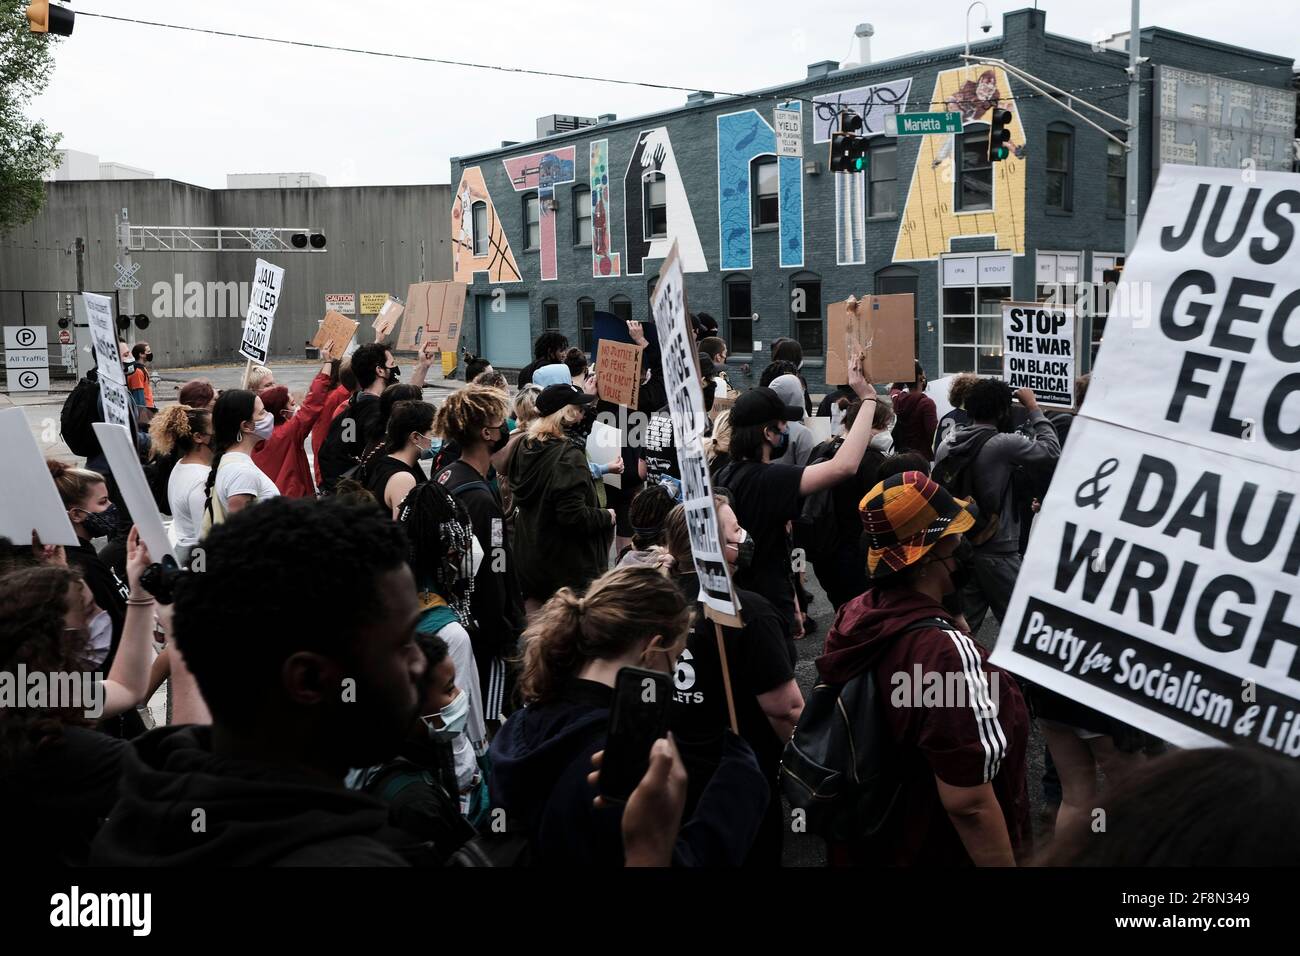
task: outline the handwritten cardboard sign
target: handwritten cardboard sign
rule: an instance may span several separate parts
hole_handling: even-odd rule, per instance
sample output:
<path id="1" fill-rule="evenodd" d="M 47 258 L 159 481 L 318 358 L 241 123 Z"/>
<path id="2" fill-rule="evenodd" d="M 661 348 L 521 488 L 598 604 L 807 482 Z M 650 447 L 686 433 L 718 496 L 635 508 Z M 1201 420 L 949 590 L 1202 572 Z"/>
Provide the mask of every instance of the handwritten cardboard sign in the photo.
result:
<path id="1" fill-rule="evenodd" d="M 336 312 L 332 311 L 326 313 L 318 331 L 312 341 L 312 346 L 319 349 L 328 342 L 332 342 L 331 352 L 332 356 L 340 356 L 344 354 L 359 328 L 359 323 Z"/>
<path id="2" fill-rule="evenodd" d="M 603 400 L 631 408 L 637 408 L 642 372 L 643 346 L 607 340 L 598 342 L 596 369 L 598 393 Z"/>

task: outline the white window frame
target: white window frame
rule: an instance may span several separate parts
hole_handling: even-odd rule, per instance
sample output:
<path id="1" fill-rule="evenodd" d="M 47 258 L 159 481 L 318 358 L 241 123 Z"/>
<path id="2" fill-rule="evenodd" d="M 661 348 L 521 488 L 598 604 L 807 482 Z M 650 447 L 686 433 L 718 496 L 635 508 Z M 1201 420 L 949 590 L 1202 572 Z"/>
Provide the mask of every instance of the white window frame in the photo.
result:
<path id="1" fill-rule="evenodd" d="M 1084 250 L 1035 250 L 1035 280 L 1034 284 L 1036 301 L 1043 301 L 1042 288 L 1046 286 L 1069 286 L 1069 292 L 1058 301 L 1062 305 L 1074 305 L 1077 300 L 1076 292 L 1078 283 L 1083 282 L 1084 266 Z M 1075 276 L 1072 281 L 1061 279 L 1059 258 L 1063 256 L 1071 256 L 1076 259 Z M 1042 280 L 1040 265 L 1051 260 L 1053 277 L 1050 282 Z"/>
<path id="2" fill-rule="evenodd" d="M 942 254 L 938 260 L 937 280 L 938 286 L 938 359 L 941 376 L 956 374 L 958 370 L 949 370 L 946 365 L 944 332 L 945 320 L 948 316 L 944 306 L 944 289 L 949 288 L 969 288 L 974 290 L 973 314 L 974 332 L 974 343 L 954 343 L 953 348 L 966 348 L 972 350 L 974 369 L 978 372 L 979 348 L 1001 348 L 1001 339 L 995 344 L 979 342 L 979 288 L 1006 287 L 1014 298 L 1015 263 L 1017 256 L 1011 250 L 994 250 L 981 252 Z M 983 283 L 979 282 L 981 258 L 1005 258 L 1011 274 L 1006 279 Z M 974 264 L 975 272 L 971 282 L 947 284 L 945 280 L 948 261 L 970 260 Z M 965 319 L 965 313 L 957 316 Z"/>

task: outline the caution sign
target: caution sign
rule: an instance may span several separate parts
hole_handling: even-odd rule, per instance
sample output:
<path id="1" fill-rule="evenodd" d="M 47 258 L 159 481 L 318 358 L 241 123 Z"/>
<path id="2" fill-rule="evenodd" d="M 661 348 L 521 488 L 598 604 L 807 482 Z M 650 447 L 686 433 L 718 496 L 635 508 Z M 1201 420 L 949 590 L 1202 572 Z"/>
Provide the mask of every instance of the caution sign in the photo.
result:
<path id="1" fill-rule="evenodd" d="M 1031 387 L 1041 406 L 1074 411 L 1074 384 L 1076 376 L 1077 337 L 1074 307 L 1055 307 L 1036 303 L 1004 302 L 1002 310 L 1003 322 L 1003 378 L 1012 389 Z"/>
<path id="2" fill-rule="evenodd" d="M 1294 226 L 1300 211 L 1300 175 L 1261 172 L 1246 183 L 1237 171 L 1165 165 L 1119 288 L 1113 294 L 1106 333 L 1087 396 L 1041 509 L 992 660 L 1028 679 L 1183 747 L 1232 743 L 1300 758 L 1300 457 L 1300 250 Z"/>

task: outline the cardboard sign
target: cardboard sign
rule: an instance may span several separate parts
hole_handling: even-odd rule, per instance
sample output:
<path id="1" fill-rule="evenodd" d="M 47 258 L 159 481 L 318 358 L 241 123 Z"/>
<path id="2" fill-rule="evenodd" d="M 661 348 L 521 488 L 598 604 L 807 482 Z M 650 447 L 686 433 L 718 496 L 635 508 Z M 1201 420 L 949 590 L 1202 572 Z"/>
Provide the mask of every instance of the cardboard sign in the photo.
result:
<path id="1" fill-rule="evenodd" d="M 332 341 L 331 355 L 336 357 L 345 354 L 359 327 L 359 323 L 335 312 L 328 311 L 310 345 L 315 348 L 320 348 Z"/>
<path id="2" fill-rule="evenodd" d="M 126 505 L 143 542 L 148 547 L 152 561 L 157 562 L 165 555 L 176 557 L 142 468 L 129 430 L 119 425 L 97 421 L 93 427 Z"/>
<path id="3" fill-rule="evenodd" d="M 596 369 L 598 393 L 601 399 L 631 408 L 637 407 L 642 376 L 642 360 L 644 347 L 636 345 L 606 340 L 597 342 L 597 356 Z"/>
<path id="4" fill-rule="evenodd" d="M 586 453 L 592 462 L 603 465 L 611 462 L 622 454 L 623 449 L 621 433 L 619 429 L 597 419 L 593 424 L 586 443 Z M 615 488 L 622 488 L 622 476 L 617 474 L 605 474 L 602 481 Z"/>
<path id="5" fill-rule="evenodd" d="M 856 347 L 866 348 L 863 373 L 868 383 L 878 384 L 912 380 L 915 373 L 915 308 L 912 293 L 868 296 L 858 300 L 856 311 L 850 310 L 848 301 L 829 304 L 827 311 L 827 334 L 825 374 L 828 385 L 848 384 L 847 365 L 848 359 Z"/>
<path id="6" fill-rule="evenodd" d="M 1300 175 L 1258 172 L 1247 183 L 1238 171 L 1167 165 L 1163 166 L 1120 286 L 1111 299 L 1106 334 L 1087 394 L 1039 514 L 992 659 L 1016 674 L 1183 747 L 1233 743 L 1300 758 L 1300 530 L 1300 374 L 1294 291 L 1300 248 L 1288 222 Z"/>
<path id="7" fill-rule="evenodd" d="M 247 359 L 258 364 L 265 364 L 269 354 L 269 343 L 275 315 L 282 292 L 284 270 L 259 258 L 256 262 L 254 281 L 250 296 L 248 311 L 239 353 Z"/>
<path id="8" fill-rule="evenodd" d="M 381 312 L 385 304 L 389 299 L 389 293 L 361 293 L 360 298 L 360 312 L 364 315 L 373 315 Z"/>
<path id="9" fill-rule="evenodd" d="M 708 419 L 705 414 L 698 353 L 691 336 L 682 264 L 675 241 L 661 268 L 652 304 L 682 483 L 683 502 L 694 561 L 700 584 L 700 598 L 715 621 L 741 627 L 740 605 L 723 552 L 713 490 L 703 438 Z"/>
<path id="10" fill-rule="evenodd" d="M 408 290 L 404 326 L 398 342 L 398 351 L 419 351 L 427 340 L 434 342 L 437 350 L 454 354 L 458 347 L 468 285 L 464 283 L 452 282 L 426 282 L 412 284 Z"/>
<path id="11" fill-rule="evenodd" d="M 74 547 L 80 544 L 23 410 L 19 407 L 0 411 L 0 446 L 6 450 L 0 457 L 0 534 L 19 547 L 31 544 L 31 533 L 35 530 L 43 544 Z"/>
<path id="12" fill-rule="evenodd" d="M 1074 306 L 1045 305 L 1040 303 L 1002 302 L 1003 351 L 1003 378 L 1012 389 L 1027 387 L 1033 390 L 1040 405 L 1046 408 L 1073 411 L 1078 345 Z"/>
<path id="13" fill-rule="evenodd" d="M 338 293 L 336 294 L 326 294 L 325 299 L 325 308 L 327 312 L 332 311 L 342 315 L 351 315 L 356 313 L 356 298 L 355 293 Z"/>
<path id="14" fill-rule="evenodd" d="M 375 335 L 375 342 L 386 340 L 401 318 L 405 310 L 403 305 L 395 299 L 388 296 L 380 308 L 372 325 Z"/>
<path id="15" fill-rule="evenodd" d="M 109 297 L 84 292 L 79 298 L 90 332 L 100 387 L 101 404 L 105 421 L 121 425 L 129 429 L 133 428 L 132 398 L 126 387 L 125 375 L 120 356 L 117 333 L 112 314 L 112 301 Z"/>

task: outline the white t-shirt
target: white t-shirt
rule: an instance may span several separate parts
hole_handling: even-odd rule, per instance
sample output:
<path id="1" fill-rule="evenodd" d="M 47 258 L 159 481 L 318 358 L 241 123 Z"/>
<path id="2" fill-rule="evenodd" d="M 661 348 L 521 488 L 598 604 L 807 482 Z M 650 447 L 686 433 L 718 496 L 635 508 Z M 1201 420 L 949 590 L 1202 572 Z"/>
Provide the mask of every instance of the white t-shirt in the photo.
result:
<path id="1" fill-rule="evenodd" d="M 176 539 L 176 546 L 188 550 L 197 544 L 201 536 L 204 506 L 206 501 L 205 484 L 211 469 L 208 465 L 193 463 L 178 463 L 174 467 L 169 478 L 167 493 Z"/>
<path id="2" fill-rule="evenodd" d="M 226 452 L 220 461 L 213 491 L 220 501 L 222 508 L 228 511 L 230 497 L 241 495 L 254 495 L 257 502 L 278 496 L 279 492 L 275 485 L 252 461 L 248 455 L 237 452 Z"/>

